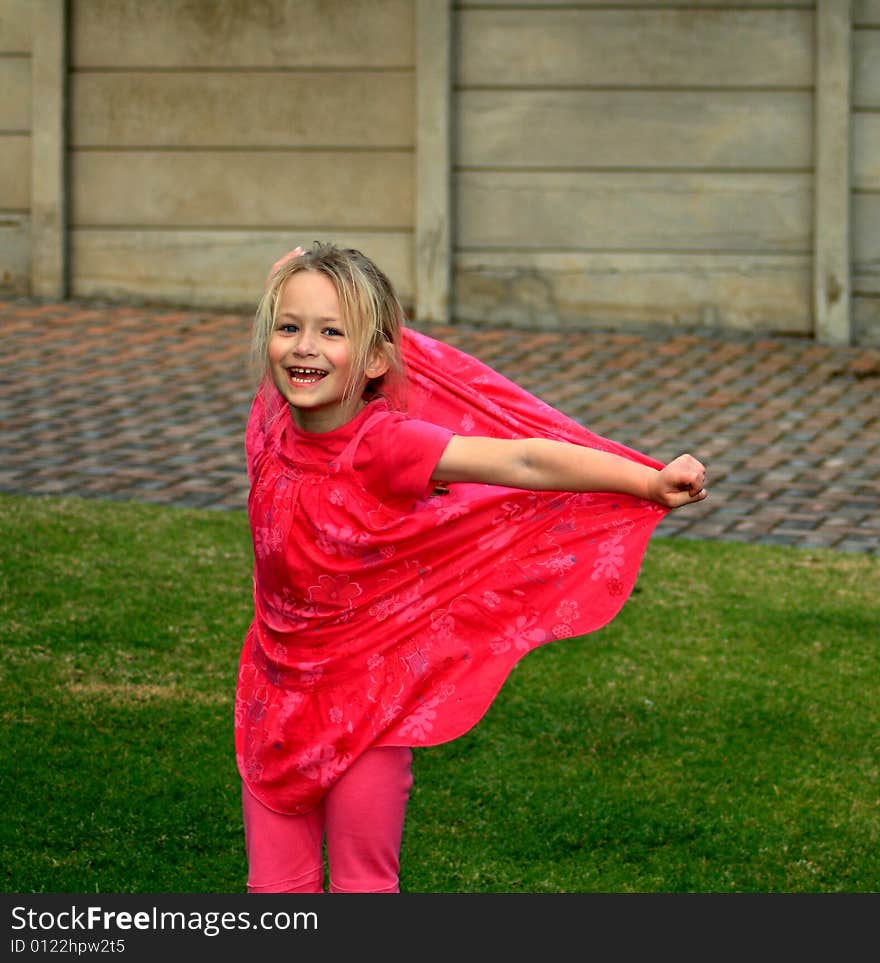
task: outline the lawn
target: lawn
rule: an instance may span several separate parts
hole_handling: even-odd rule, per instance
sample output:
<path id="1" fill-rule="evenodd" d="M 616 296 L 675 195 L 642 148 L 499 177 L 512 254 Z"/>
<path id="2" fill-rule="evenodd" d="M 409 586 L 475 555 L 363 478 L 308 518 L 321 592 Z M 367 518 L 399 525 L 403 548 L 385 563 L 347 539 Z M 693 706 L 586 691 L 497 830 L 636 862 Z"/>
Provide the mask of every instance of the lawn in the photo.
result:
<path id="1" fill-rule="evenodd" d="M 454 743 L 416 752 L 415 781 L 403 845 L 401 883 L 404 891 L 461 893 L 880 892 L 880 618 L 877 557 L 817 550 L 657 538 L 650 545 L 635 592 L 617 619 L 596 634 L 555 643 L 524 658 L 479 726 Z M 5 893 L 243 893 L 245 866 L 232 736 L 232 703 L 239 646 L 250 617 L 250 545 L 245 514 L 91 500 L 0 496 L 2 677 L 2 856 Z"/>

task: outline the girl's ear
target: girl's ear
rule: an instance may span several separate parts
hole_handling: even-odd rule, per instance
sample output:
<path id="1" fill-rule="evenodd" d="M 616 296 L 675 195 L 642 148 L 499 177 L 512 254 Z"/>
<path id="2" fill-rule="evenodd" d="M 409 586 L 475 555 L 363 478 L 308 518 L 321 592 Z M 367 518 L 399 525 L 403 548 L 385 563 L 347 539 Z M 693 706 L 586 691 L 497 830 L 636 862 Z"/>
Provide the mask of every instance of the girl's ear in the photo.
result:
<path id="1" fill-rule="evenodd" d="M 390 363 L 383 349 L 378 349 L 372 353 L 365 371 L 368 380 L 373 380 L 381 377 L 387 373 L 390 367 Z"/>

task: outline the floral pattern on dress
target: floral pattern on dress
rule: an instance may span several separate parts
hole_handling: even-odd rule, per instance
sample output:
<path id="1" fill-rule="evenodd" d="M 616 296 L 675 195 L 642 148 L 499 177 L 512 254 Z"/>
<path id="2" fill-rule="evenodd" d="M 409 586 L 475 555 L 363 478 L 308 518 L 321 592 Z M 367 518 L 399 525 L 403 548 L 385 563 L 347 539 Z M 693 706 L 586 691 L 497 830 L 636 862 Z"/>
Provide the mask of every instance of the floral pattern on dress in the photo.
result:
<path id="1" fill-rule="evenodd" d="M 323 788 L 329 787 L 345 770 L 351 761 L 348 755 L 339 754 L 335 746 L 328 744 L 319 744 L 310 747 L 300 754 L 295 763 L 296 771 L 303 775 L 306 779 L 316 781 Z"/>
<path id="2" fill-rule="evenodd" d="M 321 574 L 318 578 L 318 584 L 310 586 L 308 590 L 308 598 L 310 602 L 314 603 L 320 615 L 328 615 L 351 611 L 354 605 L 354 600 L 364 593 L 359 584 L 351 581 L 350 576 L 342 574 L 336 576 Z"/>
<path id="3" fill-rule="evenodd" d="M 454 693 L 454 686 L 441 686 L 436 695 L 418 705 L 415 710 L 411 712 L 401 726 L 401 734 L 420 740 L 429 740 L 434 727 L 434 722 L 438 717 L 439 706 L 446 702 Z"/>
<path id="4" fill-rule="evenodd" d="M 259 527 L 255 529 L 253 538 L 255 554 L 260 558 L 265 558 L 274 552 L 280 552 L 284 546 L 284 534 L 279 526 L 274 526 L 270 527 Z"/>
<path id="5" fill-rule="evenodd" d="M 538 614 L 522 614 L 515 617 L 511 623 L 506 626 L 501 636 L 489 641 L 489 646 L 494 655 L 500 655 L 513 650 L 522 654 L 536 647 L 547 639 L 547 633 L 538 623 Z"/>

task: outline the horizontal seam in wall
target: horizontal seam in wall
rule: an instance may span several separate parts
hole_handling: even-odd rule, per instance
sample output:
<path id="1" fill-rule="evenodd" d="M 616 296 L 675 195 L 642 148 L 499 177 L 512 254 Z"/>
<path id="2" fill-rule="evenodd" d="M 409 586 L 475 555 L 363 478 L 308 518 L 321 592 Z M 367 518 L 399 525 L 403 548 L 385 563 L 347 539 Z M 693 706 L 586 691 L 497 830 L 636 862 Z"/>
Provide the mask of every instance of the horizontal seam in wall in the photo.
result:
<path id="1" fill-rule="evenodd" d="M 529 248 L 518 246 L 485 246 L 475 247 L 455 246 L 454 254 L 480 255 L 497 253 L 502 254 L 518 253 L 528 255 L 563 255 L 582 254 L 586 255 L 653 254 L 673 256 L 683 255 L 692 256 L 707 255 L 737 258 L 767 257 L 782 258 L 803 258 L 812 256 L 812 251 L 807 249 L 794 251 L 770 249 L 755 249 L 745 250 L 735 249 L 689 248 L 613 247 L 606 246 L 599 248 L 578 247 L 574 248 L 549 247 Z"/>
<path id="2" fill-rule="evenodd" d="M 233 153 L 247 154 L 256 153 L 305 154 L 314 153 L 336 153 L 343 154 L 358 153 L 367 154 L 376 153 L 410 155 L 415 153 L 415 146 L 365 146 L 361 145 L 341 146 L 325 146 L 319 145 L 291 146 L 251 145 L 246 146 L 210 145 L 87 145 L 73 143 L 69 148 L 70 153 L 174 153 L 184 154 Z"/>
<path id="3" fill-rule="evenodd" d="M 591 12 L 597 10 L 645 11 L 666 10 L 682 10 L 695 11 L 694 2 L 669 2 L 661 5 L 655 4 L 643 4 L 636 1 L 628 3 L 624 2 L 596 4 L 560 3 L 537 3 L 495 4 L 475 2 L 464 2 L 460 1 L 454 4 L 454 10 L 483 10 L 489 12 L 507 9 L 516 12 L 527 10 L 538 12 L 554 10 Z M 814 5 L 807 2 L 793 5 L 768 3 L 758 6 L 719 2 L 715 4 L 702 4 L 697 11 L 709 10 L 724 11 L 736 9 L 742 12 L 789 11 L 794 10 L 813 11 Z"/>
<path id="4" fill-rule="evenodd" d="M 683 167 L 671 166 L 667 167 L 655 166 L 650 167 L 618 165 L 614 166 L 576 166 L 563 167 L 537 166 L 455 165 L 452 173 L 486 173 L 494 175 L 515 174 L 573 173 L 578 174 L 662 174 L 691 175 L 696 174 L 717 175 L 812 175 L 815 170 L 811 167 L 772 168 L 714 167 Z"/>
<path id="5" fill-rule="evenodd" d="M 303 233 L 314 232 L 385 234 L 394 234 L 413 235 L 414 229 L 411 225 L 401 226 L 383 226 L 357 225 L 335 226 L 295 225 L 234 225 L 198 224 L 181 225 L 155 224 L 96 224 L 75 222 L 69 224 L 70 231 L 105 232 L 119 232 L 132 231 L 152 233 L 213 232 L 223 233 L 242 232 L 267 234 L 285 232 Z"/>
<path id="6" fill-rule="evenodd" d="M 0 130 L 0 137 L 10 137 L 14 136 L 18 137 L 31 136 L 31 130 L 27 129 L 11 129 L 9 130 Z"/>
<path id="7" fill-rule="evenodd" d="M 321 65 L 296 67 L 283 65 L 275 66 L 249 65 L 221 66 L 126 66 L 81 66 L 73 65 L 69 70 L 70 74 L 219 74 L 253 73 L 258 74 L 300 74 L 304 73 L 323 74 L 349 74 L 357 76 L 365 74 L 410 75 L 415 73 L 415 65 L 402 66 L 378 67 L 371 66 L 339 67 Z"/>
<path id="8" fill-rule="evenodd" d="M 604 92 L 691 93 L 799 93 L 812 94 L 815 89 L 814 85 L 661 85 L 636 84 L 630 85 L 619 84 L 611 85 L 589 84 L 472 84 L 456 83 L 453 87 L 453 93 L 469 92 L 545 92 L 549 93 L 566 92 Z"/>

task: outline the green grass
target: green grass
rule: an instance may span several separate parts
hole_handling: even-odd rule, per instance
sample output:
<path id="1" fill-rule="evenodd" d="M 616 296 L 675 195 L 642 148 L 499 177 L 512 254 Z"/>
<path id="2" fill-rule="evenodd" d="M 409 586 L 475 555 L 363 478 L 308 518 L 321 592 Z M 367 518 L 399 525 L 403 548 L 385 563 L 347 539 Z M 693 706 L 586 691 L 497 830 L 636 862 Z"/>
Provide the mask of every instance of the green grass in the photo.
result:
<path id="1" fill-rule="evenodd" d="M 635 593 L 615 622 L 591 636 L 554 643 L 522 660 L 481 724 L 455 743 L 416 752 L 415 778 L 402 851 L 402 889 L 424 892 L 880 892 L 880 611 L 877 606 L 878 558 L 833 552 L 657 538 L 649 549 Z M 250 546 L 245 515 L 97 501 L 0 496 L 2 679 L 2 859 L 5 892 L 191 893 L 244 892 L 245 864 L 232 738 L 232 704 L 238 652 L 250 615 Z"/>

